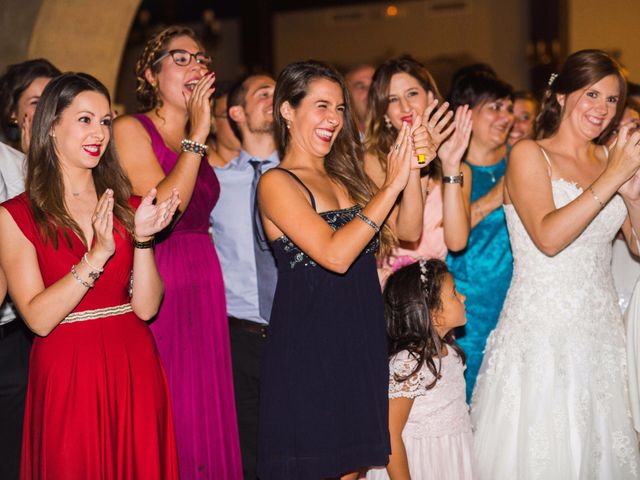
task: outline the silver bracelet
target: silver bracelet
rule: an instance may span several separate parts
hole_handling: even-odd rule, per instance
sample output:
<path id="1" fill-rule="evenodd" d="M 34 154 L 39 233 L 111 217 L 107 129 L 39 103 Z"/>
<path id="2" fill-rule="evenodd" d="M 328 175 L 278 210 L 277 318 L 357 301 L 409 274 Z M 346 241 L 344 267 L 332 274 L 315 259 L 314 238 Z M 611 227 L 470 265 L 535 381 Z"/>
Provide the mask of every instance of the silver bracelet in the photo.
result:
<path id="1" fill-rule="evenodd" d="M 380 232 L 380 227 L 373 221 L 366 216 L 360 211 L 359 210 L 356 214 L 356 218 L 357 217 L 364 222 L 374 229 L 375 232 L 378 233 Z"/>
<path id="2" fill-rule="evenodd" d="M 76 270 L 75 265 L 71 265 L 71 272 L 75 280 L 81 284 L 85 287 L 89 289 L 91 289 L 94 285 L 90 284 L 82 279 L 79 275 Z"/>
<path id="3" fill-rule="evenodd" d="M 587 188 L 590 192 L 593 198 L 597 201 L 600 206 L 601 210 L 605 206 L 593 189 L 591 185 L 590 184 Z"/>
<path id="4" fill-rule="evenodd" d="M 458 184 L 463 185 L 464 177 L 463 172 L 460 172 L 459 175 L 451 176 L 442 176 L 442 183 L 445 184 Z"/>

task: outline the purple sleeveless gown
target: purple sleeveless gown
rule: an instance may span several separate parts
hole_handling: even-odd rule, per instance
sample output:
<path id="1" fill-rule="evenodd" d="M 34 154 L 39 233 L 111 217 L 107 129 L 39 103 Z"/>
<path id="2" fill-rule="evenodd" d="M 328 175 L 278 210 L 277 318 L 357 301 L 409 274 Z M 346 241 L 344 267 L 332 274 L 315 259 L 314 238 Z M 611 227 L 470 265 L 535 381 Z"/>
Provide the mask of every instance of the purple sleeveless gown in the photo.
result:
<path id="1" fill-rule="evenodd" d="M 164 299 L 157 317 L 151 325 L 167 375 L 172 398 L 181 478 L 187 480 L 197 479 L 234 480 L 243 479 L 234 401 L 227 315 L 222 273 L 213 243 L 208 233 L 208 218 L 219 196 L 220 186 L 213 170 L 203 157 L 198 174 L 194 191 L 187 209 L 168 236 L 158 238 L 155 250 L 157 265 L 165 286 Z M 169 173 L 176 164 L 178 155 L 167 147 L 152 122 L 146 115 L 135 115 L 150 135 L 154 152 L 165 174 Z"/>

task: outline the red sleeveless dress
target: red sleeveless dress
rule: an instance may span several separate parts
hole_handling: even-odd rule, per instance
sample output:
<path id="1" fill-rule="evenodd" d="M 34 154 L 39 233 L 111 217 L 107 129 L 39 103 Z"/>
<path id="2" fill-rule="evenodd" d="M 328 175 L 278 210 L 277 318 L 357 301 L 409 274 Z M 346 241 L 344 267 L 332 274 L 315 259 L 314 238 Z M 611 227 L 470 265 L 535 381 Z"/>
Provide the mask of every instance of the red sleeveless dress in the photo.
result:
<path id="1" fill-rule="evenodd" d="M 116 251 L 106 265 L 103 273 L 72 313 L 73 320 L 59 324 L 47 337 L 35 337 L 31 354 L 25 413 L 21 467 L 21 480 L 152 479 L 178 479 L 178 466 L 171 407 L 166 379 L 152 335 L 146 323 L 124 307 L 103 318 L 85 319 L 76 313 L 127 305 L 129 301 L 128 289 L 133 260 L 133 249 L 130 237 L 115 233 Z M 71 249 L 60 229 L 57 250 L 39 235 L 26 193 L 3 204 L 25 236 L 34 245 L 45 287 L 50 286 L 70 271 L 71 265 L 79 263 L 87 249 L 75 233 L 69 230 Z"/>

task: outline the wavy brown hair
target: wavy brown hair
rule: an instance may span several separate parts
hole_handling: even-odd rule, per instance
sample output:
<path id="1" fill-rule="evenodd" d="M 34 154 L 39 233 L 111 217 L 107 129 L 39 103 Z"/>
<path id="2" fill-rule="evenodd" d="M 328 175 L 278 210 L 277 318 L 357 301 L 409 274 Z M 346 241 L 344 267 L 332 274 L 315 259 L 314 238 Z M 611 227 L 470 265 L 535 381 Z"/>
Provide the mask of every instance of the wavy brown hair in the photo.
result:
<path id="1" fill-rule="evenodd" d="M 416 361 L 416 367 L 405 376 L 394 378 L 398 382 L 405 381 L 418 372 L 425 363 L 435 379 L 426 389 L 434 388 L 440 376 L 443 345 L 451 347 L 465 364 L 466 358 L 464 352 L 456 342 L 453 329 L 440 339 L 433 322 L 434 318 L 442 308 L 441 292 L 445 276 L 449 273 L 446 263 L 438 259 L 421 260 L 400 269 L 389 277 L 383 294 L 389 353 L 390 358 L 405 349 Z"/>
<path id="2" fill-rule="evenodd" d="M 366 151 L 376 156 L 382 167 L 386 170 L 387 156 L 399 133 L 397 129 L 391 125 L 387 126 L 385 118 L 389 103 L 389 91 L 391 79 L 395 74 L 405 73 L 415 78 L 422 87 L 426 93 L 431 92 L 441 103 L 442 97 L 433 78 L 425 66 L 410 56 L 404 56 L 388 60 L 376 69 L 368 95 L 369 117 L 367 124 Z M 441 170 L 440 161 L 436 158 L 426 169 L 428 174 L 437 178 L 441 177 Z"/>
<path id="3" fill-rule="evenodd" d="M 343 78 L 333 67 L 318 61 L 309 60 L 288 65 L 280 74 L 277 80 L 274 95 L 274 129 L 280 158 L 284 158 L 287 152 L 290 136 L 285 119 L 280 110 L 285 101 L 293 108 L 297 108 L 308 93 L 310 83 L 319 79 L 325 79 L 339 84 L 344 100 L 344 123 L 334 142 L 331 150 L 324 160 L 325 168 L 329 177 L 344 187 L 352 200 L 363 206 L 370 201 L 377 188 L 364 171 L 363 164 L 364 153 L 351 104 L 349 93 Z M 383 224 L 379 254 L 387 255 L 394 244 L 394 236 L 389 227 Z"/>
<path id="4" fill-rule="evenodd" d="M 616 107 L 616 113 L 614 117 L 601 134 L 594 141 L 599 144 L 603 143 L 617 126 L 623 114 L 626 103 L 627 89 L 627 83 L 622 69 L 618 62 L 602 50 L 589 49 L 575 52 L 567 58 L 559 73 L 547 88 L 544 95 L 539 113 L 536 119 L 536 130 L 538 138 L 548 138 L 556 133 L 560 125 L 564 109 L 559 103 L 557 99 L 558 94 L 568 95 L 593 84 L 610 75 L 614 75 L 618 80 L 620 88 L 620 94 Z"/>
<path id="5" fill-rule="evenodd" d="M 139 112 L 146 112 L 162 106 L 162 101 L 159 95 L 158 85 L 152 86 L 145 76 L 146 69 L 150 69 L 155 75 L 161 71 L 161 62 L 154 64 L 158 58 L 165 54 L 169 43 L 172 39 L 177 37 L 186 36 L 194 40 L 201 47 L 201 43 L 192 29 L 187 27 L 175 25 L 166 28 L 156 34 L 147 41 L 141 54 L 136 63 L 135 72 L 137 81 L 136 94 L 139 104 Z"/>
<path id="6" fill-rule="evenodd" d="M 54 248 L 58 248 L 58 233 L 60 228 L 67 242 L 71 247 L 71 240 L 68 229 L 74 232 L 87 244 L 84 234 L 70 214 L 65 203 L 65 191 L 59 159 L 51 132 L 63 113 L 80 93 L 88 91 L 100 93 L 111 104 L 109 93 L 105 86 L 92 76 L 82 73 L 66 73 L 50 81 L 40 98 L 33 120 L 32 137 L 27 158 L 27 171 L 26 186 L 34 217 L 44 241 L 51 240 Z M 114 192 L 114 217 L 120 223 L 115 228 L 120 234 L 124 235 L 123 227 L 128 233 L 133 233 L 133 211 L 129 204 L 131 193 L 131 186 L 120 166 L 111 138 L 98 164 L 92 171 L 96 192 L 99 198 L 109 187 Z"/>

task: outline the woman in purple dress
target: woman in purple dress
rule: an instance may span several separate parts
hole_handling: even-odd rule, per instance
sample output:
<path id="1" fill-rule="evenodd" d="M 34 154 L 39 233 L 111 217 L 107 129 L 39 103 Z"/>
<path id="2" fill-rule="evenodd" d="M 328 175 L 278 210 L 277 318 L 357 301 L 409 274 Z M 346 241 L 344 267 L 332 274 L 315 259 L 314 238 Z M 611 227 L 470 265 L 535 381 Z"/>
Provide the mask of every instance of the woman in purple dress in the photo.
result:
<path id="1" fill-rule="evenodd" d="M 204 147 L 210 127 L 210 98 L 213 93 L 215 76 L 209 69 L 211 62 L 190 28 L 169 27 L 152 38 L 146 45 L 136 67 L 138 82 L 137 94 L 143 113 L 119 118 L 114 126 L 114 135 L 120 159 L 132 183 L 134 192 L 140 194 L 157 185 L 159 201 L 169 195 L 172 188 L 178 188 L 182 204 L 172 224 L 156 242 L 156 260 L 165 285 L 164 300 L 157 318 L 151 326 L 168 376 L 173 404 L 181 477 L 185 479 L 240 479 L 242 475 L 233 393 L 227 317 L 222 276 L 214 247 L 208 234 L 208 217 L 219 196 L 219 184 L 205 157 Z"/>

